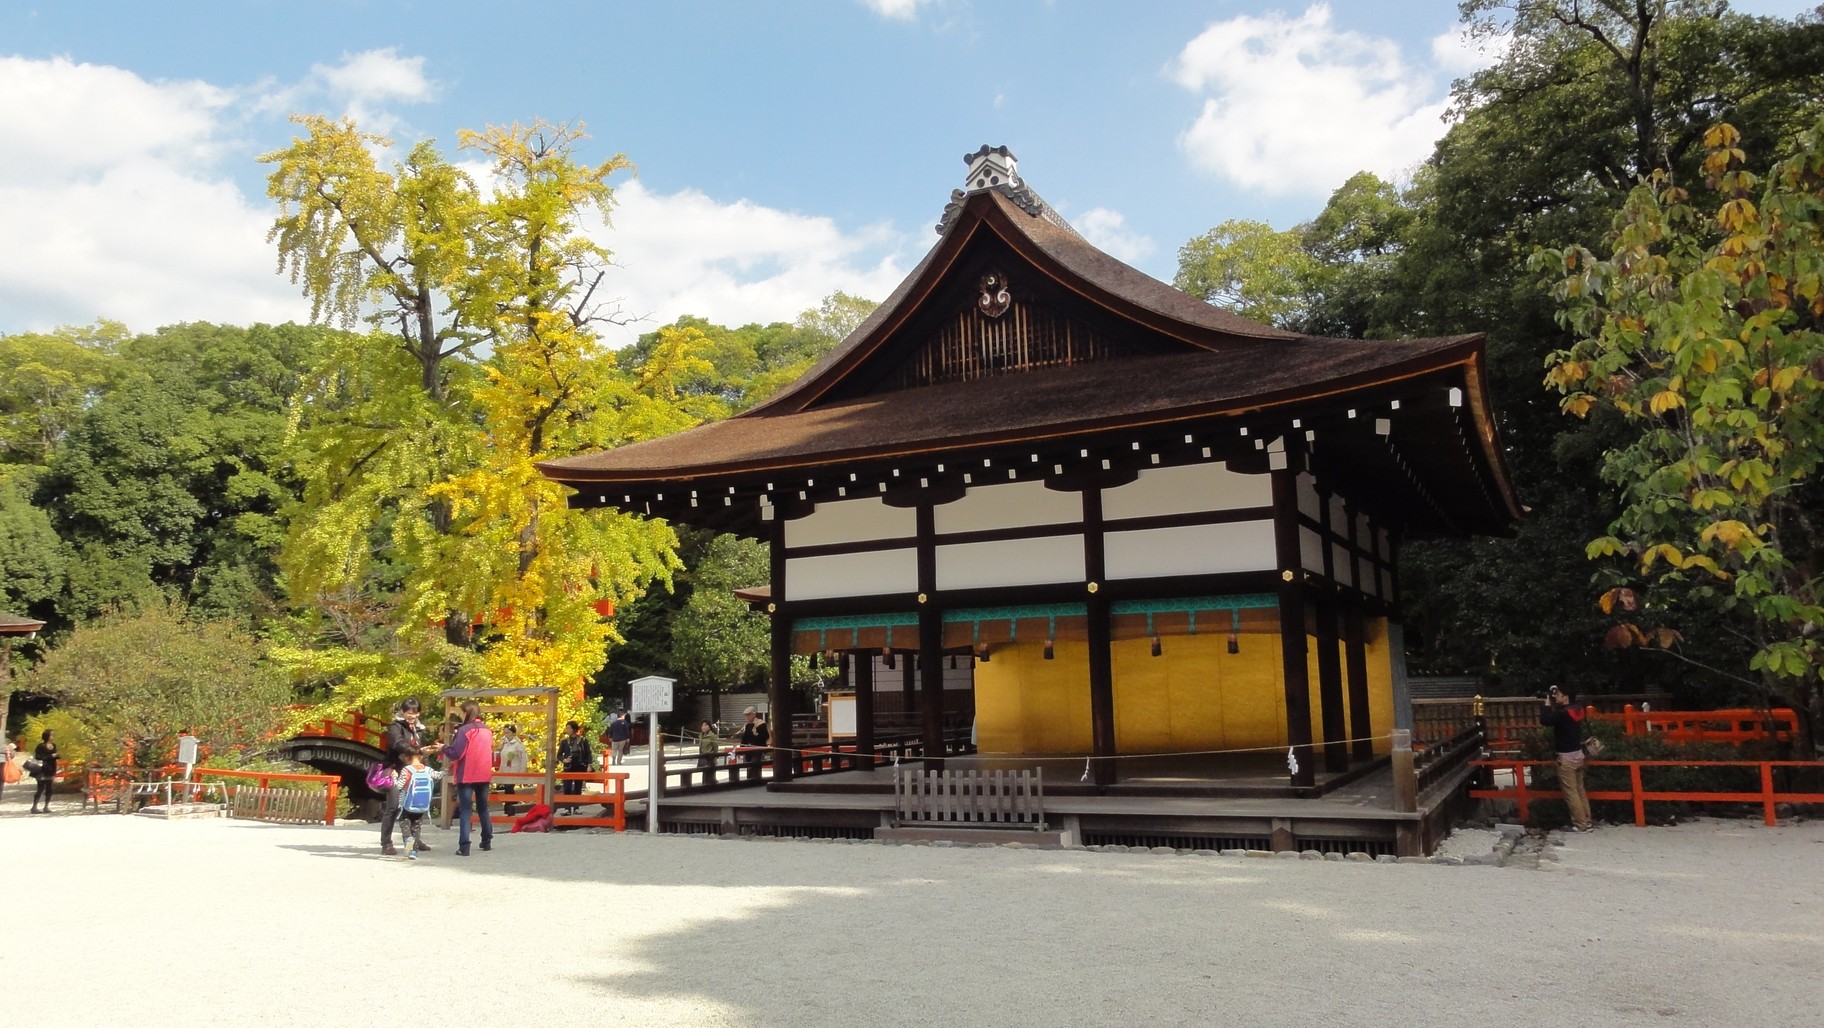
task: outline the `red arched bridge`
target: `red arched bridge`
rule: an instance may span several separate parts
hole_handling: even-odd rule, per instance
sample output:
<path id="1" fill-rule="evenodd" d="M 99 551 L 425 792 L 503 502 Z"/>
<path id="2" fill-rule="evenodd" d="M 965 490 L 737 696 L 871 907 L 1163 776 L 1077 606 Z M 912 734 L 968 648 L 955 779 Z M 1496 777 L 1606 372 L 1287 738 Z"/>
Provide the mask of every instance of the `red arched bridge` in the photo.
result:
<path id="1" fill-rule="evenodd" d="M 337 776 L 358 817 L 377 819 L 383 797 L 367 786 L 366 777 L 371 768 L 384 760 L 385 722 L 362 713 L 351 711 L 341 719 L 327 718 L 304 725 L 294 737 L 275 743 L 270 751 L 273 756 L 309 766 L 323 773 Z"/>

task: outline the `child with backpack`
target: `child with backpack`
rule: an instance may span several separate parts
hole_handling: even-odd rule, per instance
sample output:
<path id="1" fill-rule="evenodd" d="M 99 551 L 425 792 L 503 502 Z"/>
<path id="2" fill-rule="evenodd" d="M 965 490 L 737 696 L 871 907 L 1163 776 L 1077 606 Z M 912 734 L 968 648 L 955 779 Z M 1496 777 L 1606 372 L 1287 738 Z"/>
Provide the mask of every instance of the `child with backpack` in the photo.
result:
<path id="1" fill-rule="evenodd" d="M 422 848 L 421 841 L 422 823 L 430 808 L 435 789 L 435 782 L 442 777 L 442 773 L 427 766 L 419 750 L 403 744 L 395 748 L 395 756 L 405 765 L 396 773 L 400 799 L 400 815 L 405 824 L 402 842 L 407 844 L 407 859 L 417 859 Z"/>

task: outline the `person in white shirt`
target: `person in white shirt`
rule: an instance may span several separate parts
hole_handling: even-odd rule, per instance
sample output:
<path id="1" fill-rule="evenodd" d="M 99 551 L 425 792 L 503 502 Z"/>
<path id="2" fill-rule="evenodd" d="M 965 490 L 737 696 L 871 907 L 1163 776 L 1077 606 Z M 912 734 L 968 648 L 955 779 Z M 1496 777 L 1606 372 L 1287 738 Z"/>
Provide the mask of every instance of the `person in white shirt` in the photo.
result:
<path id="1" fill-rule="evenodd" d="M 516 725 L 510 723 L 504 726 L 501 744 L 496 759 L 497 769 L 504 774 L 513 774 L 524 773 L 528 766 L 528 752 L 519 736 Z M 502 791 L 508 793 L 516 793 L 517 783 L 510 781 L 500 787 Z M 505 805 L 505 813 L 509 816 L 515 815 L 518 809 L 516 804 L 510 802 Z"/>

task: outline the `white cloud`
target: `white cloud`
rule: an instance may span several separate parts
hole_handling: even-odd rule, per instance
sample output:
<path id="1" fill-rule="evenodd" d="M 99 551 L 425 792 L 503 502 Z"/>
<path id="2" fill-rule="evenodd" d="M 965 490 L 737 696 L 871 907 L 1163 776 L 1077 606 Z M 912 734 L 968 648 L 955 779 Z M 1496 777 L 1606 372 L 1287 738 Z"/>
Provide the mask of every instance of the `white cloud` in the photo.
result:
<path id="1" fill-rule="evenodd" d="M 725 325 L 790 320 L 836 290 L 883 301 L 906 274 L 905 255 L 912 241 L 890 227 L 878 225 L 847 233 L 830 218 L 768 208 L 743 200 L 724 204 L 690 188 L 672 193 L 653 192 L 636 179 L 618 188 L 613 230 L 600 238 L 614 253 L 619 266 L 609 291 L 622 297 L 624 312 L 648 319 L 629 328 L 633 335 L 691 313 Z"/>
<path id="2" fill-rule="evenodd" d="M 1436 41 L 1418 65 L 1408 60 L 1393 40 L 1335 28 L 1328 5 L 1316 3 L 1296 18 L 1277 13 L 1237 17 L 1214 23 L 1187 44 L 1167 71 L 1182 87 L 1205 97 L 1200 114 L 1179 136 L 1179 145 L 1196 166 L 1218 173 L 1240 185 L 1272 194 L 1300 193 L 1324 196 L 1360 169 L 1394 179 L 1426 157 L 1443 132 L 1449 74 L 1465 69 L 1463 47 Z"/>
<path id="3" fill-rule="evenodd" d="M 913 21 L 917 18 L 919 7 L 928 5 L 933 0 L 861 0 L 864 4 L 878 15 L 893 20 Z"/>
<path id="4" fill-rule="evenodd" d="M 1512 44 L 1512 35 L 1503 33 L 1477 39 L 1470 33 L 1467 25 L 1460 25 L 1434 37 L 1429 45 L 1433 64 L 1441 71 L 1454 76 L 1465 76 L 1499 61 Z"/>
<path id="5" fill-rule="evenodd" d="M 277 256 L 265 236 L 275 214 L 263 196 L 248 196 L 225 169 L 245 170 L 256 146 L 243 137 L 249 116 L 277 117 L 274 96 L 330 95 L 377 104 L 420 100 L 433 92 L 418 61 L 381 50 L 352 57 L 286 90 L 233 90 L 198 82 L 150 82 L 120 68 L 0 57 L 0 96 L 32 101 L 0 104 L 0 257 L 0 332 L 34 331 L 110 317 L 139 332 L 180 321 L 204 320 L 235 324 L 304 320 L 310 311 L 298 289 L 276 272 Z M 830 218 L 769 208 L 746 201 L 720 202 L 694 190 L 655 193 L 636 180 L 619 187 L 614 227 L 600 237 L 621 264 L 608 285 L 628 313 L 649 318 L 633 334 L 691 313 L 725 324 L 791 319 L 836 290 L 882 300 L 900 282 L 916 242 L 884 224 L 847 231 Z M 479 182 L 486 184 L 490 168 L 464 160 Z"/>
<path id="6" fill-rule="evenodd" d="M 309 310 L 294 288 L 274 273 L 276 258 L 264 239 L 271 215 L 253 205 L 217 166 L 229 153 L 220 128 L 234 93 L 200 82 L 148 82 L 122 69 L 57 60 L 0 59 L 0 138 L 0 275 L 0 331 L 39 330 L 108 317 L 142 331 L 181 320 L 278 321 L 306 316 Z"/>
<path id="7" fill-rule="evenodd" d="M 394 105 L 431 103 L 439 98 L 443 85 L 426 77 L 423 57 L 400 56 L 396 48 L 389 47 L 344 55 L 338 64 L 313 64 L 310 73 L 299 82 L 269 87 L 250 105 L 255 112 L 280 115 L 327 106 L 339 109 L 338 113 L 353 118 L 364 131 L 380 134 L 398 133 L 405 126 L 392 109 Z"/>
<path id="8" fill-rule="evenodd" d="M 1152 238 L 1128 228 L 1124 215 L 1114 210 L 1098 207 L 1069 219 L 1071 224 L 1088 241 L 1105 252 L 1125 262 L 1132 264 L 1148 256 L 1157 248 Z"/>

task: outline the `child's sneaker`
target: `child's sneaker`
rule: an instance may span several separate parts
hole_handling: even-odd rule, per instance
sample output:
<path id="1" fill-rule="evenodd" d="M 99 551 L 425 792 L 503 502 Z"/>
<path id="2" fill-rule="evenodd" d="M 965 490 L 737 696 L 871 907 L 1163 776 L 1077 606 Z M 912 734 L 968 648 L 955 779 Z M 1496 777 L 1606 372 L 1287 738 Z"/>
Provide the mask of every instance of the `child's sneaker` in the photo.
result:
<path id="1" fill-rule="evenodd" d="M 407 855 L 409 860 L 414 860 L 418 859 L 418 851 L 416 847 L 408 847 Z"/>

